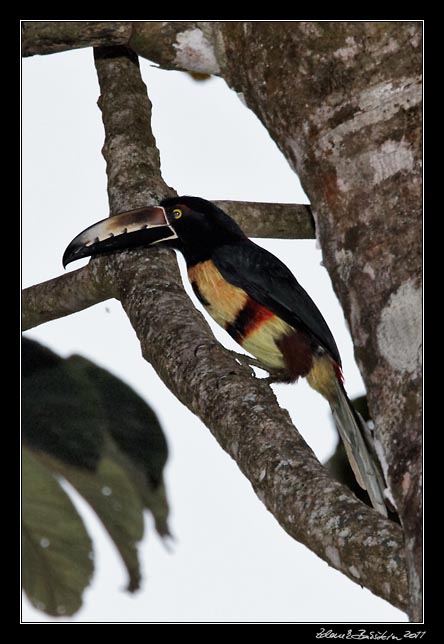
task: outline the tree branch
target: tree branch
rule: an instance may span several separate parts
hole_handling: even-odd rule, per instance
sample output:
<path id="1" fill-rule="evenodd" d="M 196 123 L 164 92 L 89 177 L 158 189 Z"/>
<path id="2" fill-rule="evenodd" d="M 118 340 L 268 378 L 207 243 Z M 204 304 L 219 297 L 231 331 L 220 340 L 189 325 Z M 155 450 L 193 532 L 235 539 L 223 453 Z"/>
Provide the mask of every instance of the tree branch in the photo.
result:
<path id="1" fill-rule="evenodd" d="M 22 56 L 49 54 L 73 49 L 103 45 L 123 45 L 128 42 L 132 29 L 132 22 L 86 21 L 23 21 L 22 26 Z"/>
<path id="2" fill-rule="evenodd" d="M 159 199 L 177 194 L 163 180 L 160 173 L 160 157 L 151 128 L 151 105 L 147 93 L 146 86 L 141 77 L 137 57 L 132 50 L 125 47 L 100 47 L 94 49 L 94 58 L 100 86 L 105 87 L 107 91 L 102 91 L 98 103 L 101 110 L 105 131 L 105 142 L 102 152 L 107 164 L 108 192 L 111 215 L 159 202 Z"/>
<path id="3" fill-rule="evenodd" d="M 115 296 L 116 292 L 115 284 L 106 270 L 106 264 L 101 260 L 93 260 L 85 267 L 23 290 L 22 297 L 22 332 L 44 323 L 80 311 Z"/>
<path id="4" fill-rule="evenodd" d="M 121 45 L 130 48 L 138 55 L 158 63 L 165 69 L 176 69 L 216 75 L 220 69 L 216 53 L 216 42 L 213 37 L 212 22 L 176 21 L 140 22 L 63 21 L 24 21 L 22 25 L 22 56 L 49 54 L 78 48 Z"/>
<path id="5" fill-rule="evenodd" d="M 288 239 L 310 239 L 315 238 L 315 225 L 310 206 L 306 205 L 265 203 L 238 201 L 219 201 L 215 200 L 214 203 L 227 212 L 241 227 L 247 236 L 254 237 Z"/>

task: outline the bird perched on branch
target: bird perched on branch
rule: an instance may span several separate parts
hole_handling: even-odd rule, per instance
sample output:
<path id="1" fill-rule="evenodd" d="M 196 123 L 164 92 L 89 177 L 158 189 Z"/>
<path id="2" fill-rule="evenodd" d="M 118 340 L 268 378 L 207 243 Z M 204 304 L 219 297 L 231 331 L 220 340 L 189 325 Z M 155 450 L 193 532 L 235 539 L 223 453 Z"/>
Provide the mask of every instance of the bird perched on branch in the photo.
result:
<path id="1" fill-rule="evenodd" d="M 186 260 L 188 276 L 195 294 L 206 310 L 243 348 L 257 359 L 257 364 L 268 370 L 275 381 L 293 382 L 302 377 L 329 402 L 340 435 L 357 481 L 367 491 L 374 509 L 387 517 L 384 495 L 384 481 L 366 425 L 352 406 L 344 388 L 340 355 L 331 331 L 317 307 L 287 267 L 276 257 L 250 240 L 227 214 L 210 202 L 201 198 L 183 196 L 163 200 L 159 206 L 149 206 L 110 217 L 86 229 L 69 244 L 63 256 L 63 265 L 83 257 L 100 255 L 120 250 L 162 243 L 180 251 Z"/>

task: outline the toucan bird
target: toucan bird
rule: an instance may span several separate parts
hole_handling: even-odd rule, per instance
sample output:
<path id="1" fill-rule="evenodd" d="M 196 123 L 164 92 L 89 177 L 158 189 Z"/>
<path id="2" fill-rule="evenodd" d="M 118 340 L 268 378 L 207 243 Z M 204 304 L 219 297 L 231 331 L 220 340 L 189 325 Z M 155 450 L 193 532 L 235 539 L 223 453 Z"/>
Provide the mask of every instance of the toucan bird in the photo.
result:
<path id="1" fill-rule="evenodd" d="M 340 355 L 332 334 L 320 311 L 287 267 L 276 257 L 250 240 L 232 218 L 211 202 L 197 197 L 183 196 L 165 199 L 157 206 L 149 206 L 110 217 L 86 229 L 69 244 L 63 256 L 63 265 L 83 257 L 100 255 L 120 250 L 162 243 L 180 251 L 185 258 L 188 276 L 195 294 L 209 314 L 278 381 L 293 382 L 302 377 L 329 402 L 352 468 L 358 482 L 368 493 L 373 507 L 387 517 L 384 495 L 385 484 L 366 425 L 352 407 L 344 388 Z"/>

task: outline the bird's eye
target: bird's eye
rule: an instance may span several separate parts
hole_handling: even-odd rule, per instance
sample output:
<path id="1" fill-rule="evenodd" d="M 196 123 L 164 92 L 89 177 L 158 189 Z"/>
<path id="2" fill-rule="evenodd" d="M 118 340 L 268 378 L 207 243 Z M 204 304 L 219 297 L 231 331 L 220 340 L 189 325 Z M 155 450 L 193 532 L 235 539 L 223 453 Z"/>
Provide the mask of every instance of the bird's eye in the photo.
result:
<path id="1" fill-rule="evenodd" d="M 178 218 L 182 217 L 183 213 L 181 209 L 177 208 L 172 211 L 172 214 L 175 219 L 180 219 Z"/>

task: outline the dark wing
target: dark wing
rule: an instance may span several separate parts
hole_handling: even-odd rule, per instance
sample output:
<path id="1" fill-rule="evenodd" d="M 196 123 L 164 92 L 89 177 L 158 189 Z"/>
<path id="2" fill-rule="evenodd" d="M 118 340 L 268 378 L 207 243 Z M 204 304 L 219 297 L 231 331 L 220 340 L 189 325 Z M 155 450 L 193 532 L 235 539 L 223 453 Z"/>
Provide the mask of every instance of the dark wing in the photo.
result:
<path id="1" fill-rule="evenodd" d="M 212 255 L 212 260 L 224 278 L 230 283 L 243 289 L 249 296 L 260 304 L 268 308 L 290 325 L 303 329 L 319 343 L 332 357 L 340 366 L 341 362 L 338 349 L 328 326 L 318 308 L 287 267 L 276 257 L 250 240 L 238 244 L 226 245 L 217 248 Z"/>

